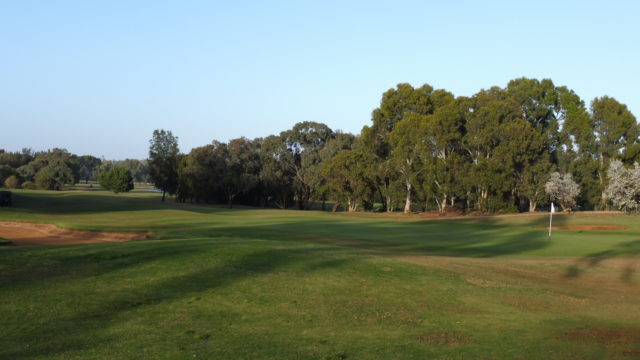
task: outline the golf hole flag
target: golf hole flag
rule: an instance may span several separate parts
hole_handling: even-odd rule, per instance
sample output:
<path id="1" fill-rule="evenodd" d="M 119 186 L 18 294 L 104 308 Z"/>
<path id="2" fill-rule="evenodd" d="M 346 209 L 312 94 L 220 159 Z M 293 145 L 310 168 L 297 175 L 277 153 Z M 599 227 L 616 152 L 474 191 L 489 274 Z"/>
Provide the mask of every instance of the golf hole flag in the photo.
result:
<path id="1" fill-rule="evenodd" d="M 553 202 L 551 204 L 550 216 L 549 229 L 549 238 L 551 238 L 552 222 L 552 217 L 555 210 Z"/>

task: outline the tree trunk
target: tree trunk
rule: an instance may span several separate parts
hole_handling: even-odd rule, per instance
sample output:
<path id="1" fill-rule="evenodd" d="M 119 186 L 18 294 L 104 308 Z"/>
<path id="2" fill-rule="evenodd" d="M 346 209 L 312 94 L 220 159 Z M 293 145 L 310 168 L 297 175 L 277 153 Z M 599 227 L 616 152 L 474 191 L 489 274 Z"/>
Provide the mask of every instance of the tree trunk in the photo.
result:
<path id="1" fill-rule="evenodd" d="M 393 209 L 392 200 L 390 196 L 387 196 L 386 199 L 386 211 L 389 212 L 393 212 Z"/>
<path id="2" fill-rule="evenodd" d="M 165 201 L 165 197 L 166 191 L 163 190 L 163 194 L 162 199 L 161 201 L 164 202 Z"/>
<path id="3" fill-rule="evenodd" d="M 447 201 L 447 196 L 445 195 L 443 195 L 443 197 L 440 201 L 436 196 L 436 202 L 438 206 L 438 210 L 440 214 L 444 214 L 445 212 Z"/>
<path id="4" fill-rule="evenodd" d="M 332 212 L 337 212 L 337 210 L 340 204 L 338 201 L 335 201 L 335 202 L 332 207 Z"/>
<path id="5" fill-rule="evenodd" d="M 411 196 L 411 191 L 412 187 L 410 182 L 407 179 L 406 184 L 407 193 L 404 210 L 404 213 L 410 213 L 411 211 L 411 201 L 412 203 Z"/>
<path id="6" fill-rule="evenodd" d="M 529 202 L 529 212 L 535 212 L 537 204 L 537 202 L 533 200 L 530 199 Z"/>

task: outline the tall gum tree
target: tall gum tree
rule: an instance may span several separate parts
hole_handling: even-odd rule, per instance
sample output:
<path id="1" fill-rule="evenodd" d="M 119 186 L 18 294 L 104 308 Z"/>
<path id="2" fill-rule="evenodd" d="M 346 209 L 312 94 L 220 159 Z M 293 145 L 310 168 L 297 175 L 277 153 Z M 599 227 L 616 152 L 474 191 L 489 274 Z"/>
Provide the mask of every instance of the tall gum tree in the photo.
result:
<path id="1" fill-rule="evenodd" d="M 505 175 L 505 163 L 501 160 L 496 158 L 498 147 L 505 139 L 505 125 L 516 121 L 521 116 L 521 111 L 516 102 L 505 98 L 503 91 L 497 87 L 475 94 L 471 100 L 471 107 L 465 123 L 465 134 L 462 138 L 461 147 L 468 154 L 470 161 L 470 172 L 466 175 L 471 178 L 468 182 L 475 193 L 476 208 L 481 211 L 489 211 L 490 196 L 498 190 L 505 187 L 504 180 L 509 178 Z"/>
<path id="2" fill-rule="evenodd" d="M 287 158 L 289 167 L 294 176 L 294 185 L 296 189 L 296 198 L 299 209 L 309 209 L 313 198 L 314 190 L 313 186 L 320 174 L 319 168 L 321 161 L 320 152 L 329 140 L 335 137 L 335 133 L 325 124 L 314 122 L 302 122 L 294 125 L 292 129 L 281 133 L 281 137 L 290 154 Z"/>
<path id="3" fill-rule="evenodd" d="M 364 127 L 361 136 L 363 148 L 375 156 L 376 162 L 381 171 L 377 183 L 377 187 L 384 204 L 386 211 L 393 211 L 394 195 L 398 179 L 405 189 L 405 211 L 410 211 L 412 186 L 411 184 L 412 172 L 409 168 L 413 168 L 415 163 L 412 158 L 402 158 L 402 150 L 398 150 L 393 154 L 393 145 L 391 141 L 392 134 L 397 125 L 408 117 L 419 115 L 431 115 L 439 101 L 446 101 L 447 95 L 441 90 L 435 92 L 431 86 L 426 84 L 418 88 L 402 83 L 384 93 L 379 107 L 372 112 L 372 125 Z M 400 177 L 394 177 L 389 170 L 397 169 L 400 166 L 404 171 Z M 405 152 L 405 155 L 413 156 L 412 154 Z"/>

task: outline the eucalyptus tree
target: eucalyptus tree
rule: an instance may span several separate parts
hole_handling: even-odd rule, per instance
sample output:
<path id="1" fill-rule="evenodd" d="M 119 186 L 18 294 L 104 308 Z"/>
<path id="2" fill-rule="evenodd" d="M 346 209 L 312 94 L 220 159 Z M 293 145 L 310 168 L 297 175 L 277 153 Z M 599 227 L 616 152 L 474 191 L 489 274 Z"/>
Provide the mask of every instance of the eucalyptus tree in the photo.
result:
<path id="1" fill-rule="evenodd" d="M 353 134 L 347 133 L 337 130 L 334 135 L 334 137 L 328 140 L 326 144 L 319 152 L 320 161 L 321 165 L 328 161 L 344 150 L 353 150 L 357 143 L 357 138 Z M 315 168 L 320 170 L 319 175 L 312 177 L 311 183 L 314 198 L 322 202 L 321 209 L 324 211 L 326 207 L 326 201 L 330 195 L 331 191 L 327 183 L 326 178 L 322 173 L 322 166 Z M 373 197 L 363 200 L 363 208 L 366 210 L 370 210 L 373 205 Z"/>
<path id="2" fill-rule="evenodd" d="M 320 175 L 319 167 L 321 163 L 320 151 L 324 148 L 327 142 L 335 136 L 334 132 L 325 124 L 314 122 L 302 122 L 294 125 L 292 129 L 281 133 L 281 137 L 291 156 L 286 157 L 290 171 L 294 174 L 294 186 L 299 209 L 309 209 L 313 196 L 314 183 L 316 184 Z"/>
<path id="3" fill-rule="evenodd" d="M 467 169 L 465 165 L 467 158 L 462 152 L 461 142 L 464 132 L 465 123 L 468 115 L 470 103 L 468 98 L 461 97 L 449 101 L 437 109 L 433 116 L 427 117 L 426 132 L 426 139 L 419 146 L 422 156 L 422 161 L 425 167 L 425 173 L 422 177 L 422 185 L 425 195 L 425 200 L 433 196 L 440 212 L 444 212 L 447 205 L 453 206 L 458 198 L 464 197 L 464 191 L 462 187 L 462 178 Z"/>
<path id="4" fill-rule="evenodd" d="M 259 139 L 259 154 L 261 166 L 259 176 L 259 183 L 262 189 L 264 200 L 263 204 L 273 203 L 277 207 L 283 209 L 290 207 L 294 197 L 294 174 L 291 164 L 293 163 L 292 154 L 280 136 L 271 135 L 263 139 Z"/>
<path id="5" fill-rule="evenodd" d="M 499 147 L 505 140 L 505 127 L 520 118 L 521 110 L 516 102 L 504 96 L 504 92 L 498 88 L 493 88 L 476 94 L 471 99 L 471 104 L 469 113 L 465 123 L 464 135 L 461 140 L 461 147 L 467 154 L 471 164 L 467 183 L 474 194 L 476 208 L 481 211 L 488 211 L 490 207 L 490 199 L 492 195 L 503 195 L 497 193 L 506 189 L 506 182 L 513 178 L 508 168 L 509 164 L 497 156 Z"/>
<path id="6" fill-rule="evenodd" d="M 379 107 L 372 112 L 372 124 L 363 128 L 361 135 L 363 149 L 373 154 L 379 175 L 376 184 L 386 210 L 392 211 L 398 195 L 397 190 L 404 187 L 405 211 L 409 211 L 411 204 L 411 195 L 415 185 L 410 182 L 415 178 L 416 168 L 414 159 L 417 152 L 408 150 L 409 144 L 398 135 L 393 135 L 395 128 L 408 118 L 415 120 L 417 116 L 433 114 L 437 106 L 442 105 L 451 100 L 452 95 L 442 90 L 434 90 L 432 86 L 425 84 L 417 89 L 408 84 L 398 84 L 395 89 L 390 89 L 384 93 Z M 414 125 L 406 124 L 398 132 L 405 132 Z M 394 145 L 402 147 L 394 151 Z"/>
<path id="7" fill-rule="evenodd" d="M 518 138 L 513 145 L 520 148 L 514 162 L 514 170 L 517 181 L 513 194 L 520 199 L 520 208 L 524 207 L 528 201 L 528 211 L 534 211 L 538 202 L 544 199 L 543 187 L 548 176 L 557 164 L 562 148 L 563 139 L 559 130 L 567 115 L 572 114 L 573 108 L 567 108 L 562 105 L 569 105 L 568 89 L 558 87 L 549 79 L 536 80 L 538 79 L 519 78 L 509 82 L 506 88 L 506 95 L 517 103 L 521 109 L 522 119 L 531 126 L 529 127 L 519 124 L 514 135 Z"/>
<path id="8" fill-rule="evenodd" d="M 181 201 L 187 200 L 206 203 L 218 201 L 222 199 L 223 187 L 222 177 L 226 170 L 226 166 L 225 159 L 227 155 L 226 144 L 215 141 L 212 144 L 192 149 L 188 155 L 181 160 L 179 168 L 179 177 L 178 196 Z"/>
<path id="9" fill-rule="evenodd" d="M 349 212 L 356 211 L 359 205 L 365 203 L 368 199 L 372 197 L 374 189 L 372 184 L 375 178 L 373 173 L 372 162 L 373 155 L 367 152 L 360 150 L 342 150 L 339 153 L 327 160 L 322 164 L 321 171 L 327 182 L 327 188 L 335 200 L 333 210 L 336 211 L 341 202 L 345 204 Z"/>
<path id="10" fill-rule="evenodd" d="M 255 143 L 247 138 L 242 137 L 236 139 L 230 140 L 227 146 L 226 164 L 224 173 L 220 174 L 224 179 L 224 190 L 227 200 L 230 209 L 233 205 L 234 199 L 240 195 L 247 194 L 254 189 L 258 182 L 260 173 L 260 156 Z"/>

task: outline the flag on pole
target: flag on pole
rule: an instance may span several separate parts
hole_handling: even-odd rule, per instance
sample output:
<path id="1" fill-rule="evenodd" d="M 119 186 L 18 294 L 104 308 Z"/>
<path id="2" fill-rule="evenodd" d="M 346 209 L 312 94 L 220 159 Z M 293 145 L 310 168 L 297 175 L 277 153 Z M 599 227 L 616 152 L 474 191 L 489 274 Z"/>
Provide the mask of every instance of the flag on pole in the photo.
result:
<path id="1" fill-rule="evenodd" d="M 552 217 L 555 210 L 553 202 L 551 204 L 550 218 L 549 227 L 549 233 L 548 235 L 550 240 L 551 237 L 552 225 Z"/>

